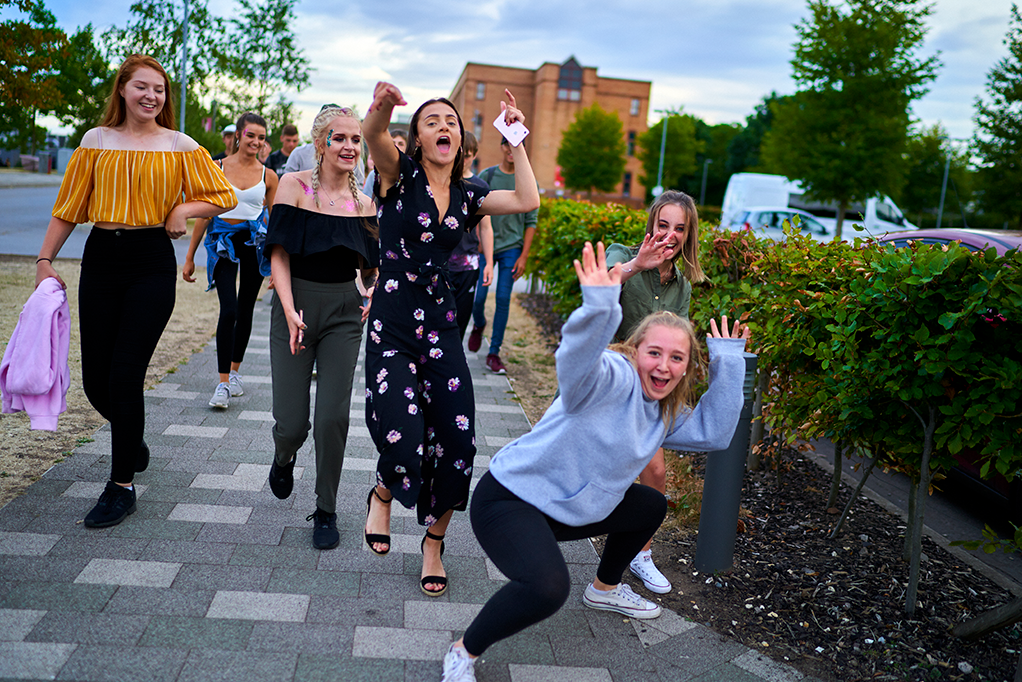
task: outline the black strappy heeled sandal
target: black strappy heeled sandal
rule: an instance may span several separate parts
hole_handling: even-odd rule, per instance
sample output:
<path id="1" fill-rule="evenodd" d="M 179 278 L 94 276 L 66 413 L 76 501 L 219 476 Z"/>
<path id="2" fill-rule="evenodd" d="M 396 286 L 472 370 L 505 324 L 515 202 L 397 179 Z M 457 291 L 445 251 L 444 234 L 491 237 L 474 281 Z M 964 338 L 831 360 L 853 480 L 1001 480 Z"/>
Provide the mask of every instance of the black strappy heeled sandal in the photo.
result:
<path id="1" fill-rule="evenodd" d="M 388 554 L 390 550 L 391 536 L 382 534 L 372 534 L 366 531 L 365 534 L 365 540 L 371 551 L 378 555 L 382 556 Z M 393 499 L 385 500 L 377 494 L 377 486 L 372 487 L 367 498 L 367 516 L 366 521 L 368 525 L 368 519 L 371 509 L 371 504 L 374 494 L 381 503 L 390 505 Z M 387 549 L 383 551 L 378 551 L 372 544 L 387 544 Z"/>
<path id="2" fill-rule="evenodd" d="M 420 589 L 426 595 L 432 597 L 439 597 L 445 593 L 448 585 L 448 580 L 446 576 L 425 576 L 420 581 Z M 420 545 L 420 549 L 424 552 L 424 545 L 426 538 L 440 542 L 440 556 L 442 557 L 445 549 L 444 536 L 439 536 L 427 531 Z M 440 590 L 432 591 L 426 589 L 426 585 L 431 583 L 443 585 Z"/>

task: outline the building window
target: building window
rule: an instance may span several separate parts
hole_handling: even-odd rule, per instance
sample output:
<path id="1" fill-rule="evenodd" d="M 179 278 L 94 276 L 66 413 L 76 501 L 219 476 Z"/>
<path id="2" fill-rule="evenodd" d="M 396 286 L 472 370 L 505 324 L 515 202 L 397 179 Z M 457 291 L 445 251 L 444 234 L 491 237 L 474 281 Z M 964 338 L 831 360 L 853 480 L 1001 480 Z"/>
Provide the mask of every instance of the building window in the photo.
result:
<path id="1" fill-rule="evenodd" d="M 477 109 L 476 109 L 472 120 L 474 128 L 474 134 L 477 140 L 481 139 L 482 125 L 483 121 L 481 112 Z"/>
<path id="2" fill-rule="evenodd" d="M 623 196 L 627 197 L 631 197 L 631 190 L 632 176 L 631 172 L 625 172 L 623 180 L 622 192 Z"/>
<path id="3" fill-rule="evenodd" d="M 627 155 L 630 157 L 634 156 L 635 153 L 636 135 L 635 131 L 629 131 L 628 135 L 627 150 Z"/>
<path id="4" fill-rule="evenodd" d="M 566 101 L 580 101 L 583 78 L 583 70 L 573 56 L 560 67 L 558 83 L 558 92 L 557 99 Z"/>
<path id="5" fill-rule="evenodd" d="M 640 111 L 640 106 L 641 104 L 639 99 L 634 99 L 634 97 L 631 101 L 630 113 L 633 117 L 639 115 Z"/>
<path id="6" fill-rule="evenodd" d="M 478 82 L 476 86 L 476 100 L 484 100 L 486 92 L 486 84 L 483 82 Z"/>

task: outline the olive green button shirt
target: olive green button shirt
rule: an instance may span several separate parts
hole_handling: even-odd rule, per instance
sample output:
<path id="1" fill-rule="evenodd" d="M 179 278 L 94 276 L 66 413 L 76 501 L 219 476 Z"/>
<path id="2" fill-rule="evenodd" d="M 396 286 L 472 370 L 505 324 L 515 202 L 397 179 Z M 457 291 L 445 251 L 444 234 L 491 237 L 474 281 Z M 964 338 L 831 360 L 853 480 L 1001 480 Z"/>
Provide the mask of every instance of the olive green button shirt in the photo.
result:
<path id="1" fill-rule="evenodd" d="M 623 311 L 623 319 L 615 335 L 615 341 L 624 341 L 633 329 L 650 313 L 666 310 L 673 312 L 684 318 L 688 319 L 692 284 L 686 280 L 678 267 L 674 264 L 674 278 L 665 284 L 661 284 L 659 270 L 655 269 L 635 273 L 622 286 L 620 301 Z M 607 249 L 606 256 L 608 269 L 619 263 L 626 263 L 638 255 L 638 247 L 630 247 L 614 243 Z"/>

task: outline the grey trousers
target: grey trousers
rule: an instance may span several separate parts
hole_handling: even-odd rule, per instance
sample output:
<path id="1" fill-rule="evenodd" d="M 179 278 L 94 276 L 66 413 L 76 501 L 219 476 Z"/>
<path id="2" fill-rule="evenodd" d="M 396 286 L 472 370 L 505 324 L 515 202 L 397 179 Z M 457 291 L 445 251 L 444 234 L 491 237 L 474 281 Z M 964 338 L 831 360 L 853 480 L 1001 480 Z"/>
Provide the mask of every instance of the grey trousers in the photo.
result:
<path id="1" fill-rule="evenodd" d="M 305 349 L 295 356 L 290 353 L 288 327 L 279 297 L 274 296 L 271 311 L 270 346 L 274 427 L 275 460 L 280 466 L 289 463 L 307 438 L 310 427 L 310 390 L 314 363 L 317 373 L 314 437 L 316 460 L 316 506 L 324 512 L 335 513 L 337 492 L 347 439 L 352 386 L 362 332 L 360 305 L 362 301 L 354 282 L 323 284 L 292 278 L 291 283 L 295 309 L 303 312 L 306 328 L 303 341 Z"/>

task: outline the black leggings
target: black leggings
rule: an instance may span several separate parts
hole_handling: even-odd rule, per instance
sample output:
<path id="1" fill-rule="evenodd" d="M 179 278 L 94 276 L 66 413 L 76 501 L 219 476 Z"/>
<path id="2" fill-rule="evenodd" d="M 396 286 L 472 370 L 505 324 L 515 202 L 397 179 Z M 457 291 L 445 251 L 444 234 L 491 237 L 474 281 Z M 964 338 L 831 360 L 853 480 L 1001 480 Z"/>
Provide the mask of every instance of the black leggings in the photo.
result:
<path id="1" fill-rule="evenodd" d="M 219 373 L 226 374 L 230 372 L 232 362 L 240 364 L 243 360 L 251 334 L 254 307 L 264 279 L 259 270 L 259 265 L 255 246 L 245 244 L 250 238 L 250 233 L 246 230 L 234 234 L 231 238 L 234 244 L 235 254 L 241 262 L 237 264 L 226 257 L 219 258 L 215 266 L 213 275 L 220 306 L 219 318 L 216 332 L 217 344 L 217 364 Z M 240 285 L 234 290 L 240 268 Z"/>
<path id="2" fill-rule="evenodd" d="M 504 487 L 488 471 L 477 485 L 470 508 L 471 523 L 478 541 L 494 564 L 511 581 L 490 598 L 466 631 L 464 637 L 465 649 L 474 656 L 482 655 L 489 646 L 553 615 L 565 602 L 570 592 L 570 572 L 556 543 L 608 534 L 607 541 L 596 574 L 598 580 L 610 585 L 618 585 L 627 566 L 660 526 L 667 509 L 666 498 L 655 489 L 632 483 L 619 505 L 604 520 L 581 527 L 568 526 L 554 520 Z"/>
<path id="3" fill-rule="evenodd" d="M 174 249 L 164 227 L 110 230 L 93 227 L 84 249 L 79 286 L 79 316 L 82 358 L 83 389 L 91 404 L 112 426 L 112 461 L 111 480 L 121 483 L 132 482 L 143 438 L 145 418 L 143 391 L 148 365 L 174 308 L 176 288 L 176 261 Z"/>
<path id="4" fill-rule="evenodd" d="M 460 339 L 463 339 L 469 322 L 472 316 L 476 287 L 479 280 L 479 269 L 466 271 L 450 273 L 450 283 L 455 299 L 456 319 L 460 332 Z"/>

